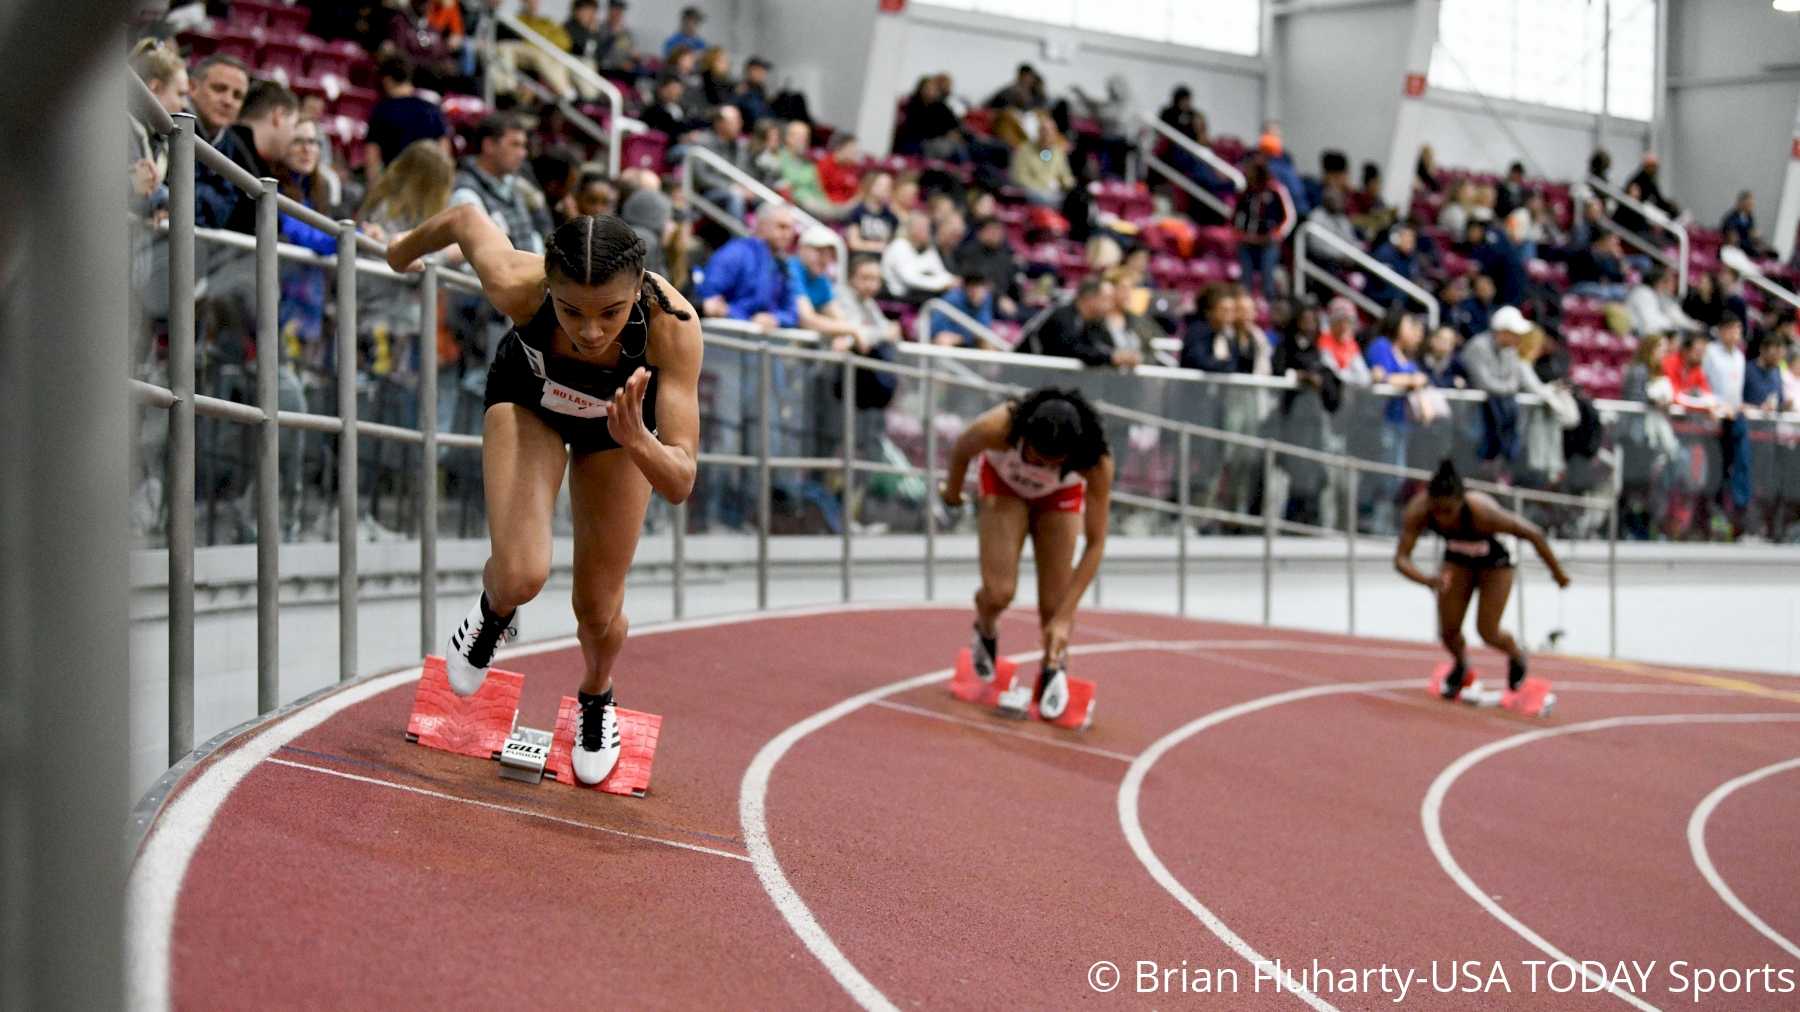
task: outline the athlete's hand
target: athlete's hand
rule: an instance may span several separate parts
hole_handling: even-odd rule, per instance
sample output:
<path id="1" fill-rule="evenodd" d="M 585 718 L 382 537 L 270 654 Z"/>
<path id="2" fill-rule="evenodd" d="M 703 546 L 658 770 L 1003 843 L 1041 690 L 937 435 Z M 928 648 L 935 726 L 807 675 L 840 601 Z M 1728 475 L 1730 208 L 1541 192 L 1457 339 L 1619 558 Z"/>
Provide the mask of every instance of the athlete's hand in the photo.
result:
<path id="1" fill-rule="evenodd" d="M 645 423 L 643 409 L 647 389 L 651 377 L 647 370 L 640 366 L 628 379 L 609 403 L 607 415 L 608 433 L 622 447 L 642 446 L 647 441 L 655 441 Z"/>
<path id="2" fill-rule="evenodd" d="M 1553 577 L 1560 588 L 1566 588 L 1572 581 L 1566 572 L 1559 568 L 1553 573 Z"/>
<path id="3" fill-rule="evenodd" d="M 940 482 L 940 489 L 941 499 L 946 506 L 952 508 L 960 508 L 964 503 L 962 489 L 958 487 L 953 487 L 946 482 Z"/>
<path id="4" fill-rule="evenodd" d="M 1046 623 L 1042 631 L 1042 646 L 1045 666 L 1051 666 L 1062 662 L 1065 656 L 1072 627 L 1072 618 L 1056 616 Z"/>
<path id="5" fill-rule="evenodd" d="M 1428 585 L 1435 595 L 1441 596 L 1450 590 L 1451 575 L 1447 569 L 1442 569 L 1431 577 Z"/>

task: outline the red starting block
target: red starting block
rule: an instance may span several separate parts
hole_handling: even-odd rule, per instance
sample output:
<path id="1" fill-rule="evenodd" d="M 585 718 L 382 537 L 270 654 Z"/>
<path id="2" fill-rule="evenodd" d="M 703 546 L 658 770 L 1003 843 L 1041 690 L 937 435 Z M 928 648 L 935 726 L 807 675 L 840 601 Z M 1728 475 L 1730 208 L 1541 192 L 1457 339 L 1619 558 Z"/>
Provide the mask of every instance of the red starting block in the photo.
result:
<path id="1" fill-rule="evenodd" d="M 950 686 L 951 694 L 960 700 L 988 707 L 997 706 L 1000 695 L 1012 686 L 1017 667 L 1016 662 L 1004 657 L 995 658 L 995 676 L 992 682 L 983 682 L 977 677 L 973 668 L 971 649 L 965 647 L 959 652 Z"/>
<path id="2" fill-rule="evenodd" d="M 498 759 L 513 728 L 523 685 L 524 675 L 491 668 L 482 686 L 471 697 L 460 697 L 449 686 L 444 658 L 428 655 L 423 668 L 407 730 L 407 740 L 429 747 L 481 759 Z"/>
<path id="3" fill-rule="evenodd" d="M 663 717 L 615 707 L 619 723 L 622 751 L 612 772 L 592 789 L 614 794 L 645 797 Z M 579 782 L 573 771 L 572 756 L 579 703 L 575 697 L 563 696 L 561 701 L 546 771 L 559 782 L 580 788 L 588 787 Z"/>
<path id="4" fill-rule="evenodd" d="M 1470 677 L 1460 701 L 1466 704 L 1484 708 L 1496 706 L 1528 716 L 1547 717 L 1553 712 L 1556 696 L 1549 681 L 1528 674 L 1518 690 L 1504 689 L 1469 692 L 1470 688 L 1477 685 L 1476 678 Z M 1454 667 L 1453 662 L 1445 661 L 1435 666 L 1427 688 L 1434 697 L 1442 698 L 1443 683 Z M 1475 674 L 1471 665 L 1470 675 Z"/>
<path id="5" fill-rule="evenodd" d="M 1052 725 L 1072 730 L 1084 730 L 1091 725 L 1095 703 L 1096 686 L 1093 682 L 1065 676 L 1068 684 L 1069 700 L 1061 716 L 1053 721 L 1049 721 Z M 1028 715 L 1031 719 L 1042 719 L 1035 700 L 1029 708 Z"/>

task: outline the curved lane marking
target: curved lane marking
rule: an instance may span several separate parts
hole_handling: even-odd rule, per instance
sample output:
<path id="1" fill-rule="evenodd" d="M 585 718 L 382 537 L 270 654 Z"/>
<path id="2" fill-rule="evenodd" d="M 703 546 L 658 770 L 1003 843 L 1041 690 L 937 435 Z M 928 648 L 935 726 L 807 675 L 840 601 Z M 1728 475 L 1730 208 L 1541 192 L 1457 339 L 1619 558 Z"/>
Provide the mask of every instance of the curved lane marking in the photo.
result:
<path id="1" fill-rule="evenodd" d="M 1594 974 L 1502 908 L 1459 866 L 1446 844 L 1441 827 L 1441 805 L 1450 788 L 1463 773 L 1489 757 L 1508 750 L 1558 736 L 1623 727 L 1705 723 L 1750 723 L 1800 720 L 1800 713 L 1752 713 L 1631 716 L 1608 718 L 1527 732 L 1494 741 L 1463 755 L 1443 771 L 1431 785 L 1421 806 L 1421 817 L 1428 844 L 1443 869 L 1460 888 L 1490 914 L 1536 948 L 1560 962 L 1571 965 L 1589 980 L 1604 985 L 1606 990 L 1643 1012 L 1660 1012 L 1656 1008 L 1628 991 L 1619 990 L 1604 975 Z"/>
<path id="2" fill-rule="evenodd" d="M 1718 873 L 1710 857 L 1705 840 L 1706 824 L 1716 807 L 1727 797 L 1738 789 L 1780 772 L 1800 768 L 1800 757 L 1773 764 L 1726 782 L 1709 794 L 1696 808 L 1689 821 L 1687 835 L 1694 862 L 1704 877 L 1728 906 L 1755 929 L 1791 955 L 1800 960 L 1800 947 L 1770 926 L 1744 904 Z"/>

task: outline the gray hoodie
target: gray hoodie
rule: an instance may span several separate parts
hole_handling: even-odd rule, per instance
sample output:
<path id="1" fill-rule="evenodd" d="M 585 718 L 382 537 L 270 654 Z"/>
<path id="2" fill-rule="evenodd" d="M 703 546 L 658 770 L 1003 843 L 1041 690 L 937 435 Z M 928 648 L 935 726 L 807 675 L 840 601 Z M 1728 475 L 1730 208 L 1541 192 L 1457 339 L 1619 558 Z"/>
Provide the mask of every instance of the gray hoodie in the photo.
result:
<path id="1" fill-rule="evenodd" d="M 673 207 L 671 199 L 659 191 L 651 189 L 641 189 L 633 192 L 625 201 L 620 216 L 646 244 L 645 270 L 663 276 L 667 274 L 662 237 L 671 216 Z"/>

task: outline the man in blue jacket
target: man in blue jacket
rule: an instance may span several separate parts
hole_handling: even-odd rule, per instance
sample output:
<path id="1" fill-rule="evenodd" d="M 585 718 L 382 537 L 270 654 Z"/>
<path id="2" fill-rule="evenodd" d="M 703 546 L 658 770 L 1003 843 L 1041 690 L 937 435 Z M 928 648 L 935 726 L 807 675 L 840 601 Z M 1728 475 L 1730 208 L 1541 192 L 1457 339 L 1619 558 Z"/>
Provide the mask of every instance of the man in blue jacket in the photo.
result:
<path id="1" fill-rule="evenodd" d="M 785 261 L 795 237 L 795 219 L 790 206 L 765 204 L 759 213 L 755 235 L 731 239 L 716 252 L 706 264 L 696 288 L 707 317 L 735 319 L 754 323 L 765 333 L 780 327 L 797 327 L 798 312 Z"/>

